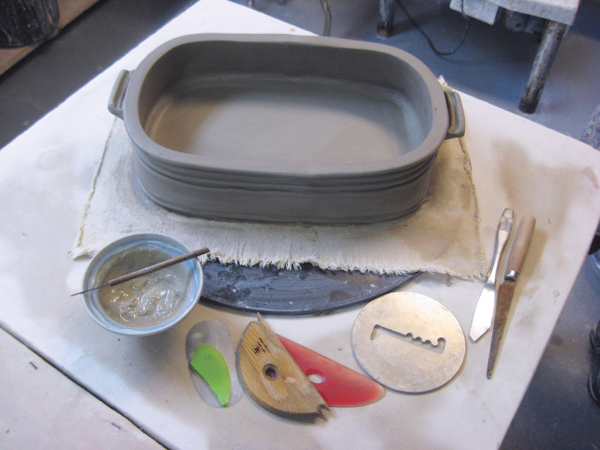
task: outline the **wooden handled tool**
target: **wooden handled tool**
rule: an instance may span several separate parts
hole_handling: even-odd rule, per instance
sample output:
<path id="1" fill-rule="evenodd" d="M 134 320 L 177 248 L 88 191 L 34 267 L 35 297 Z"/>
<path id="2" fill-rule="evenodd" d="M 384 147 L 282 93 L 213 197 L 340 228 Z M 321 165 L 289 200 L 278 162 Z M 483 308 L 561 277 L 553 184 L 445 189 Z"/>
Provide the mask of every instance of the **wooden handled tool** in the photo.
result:
<path id="1" fill-rule="evenodd" d="M 144 268 L 118 277 L 110 280 L 106 283 L 102 285 L 87 289 L 71 295 L 72 296 L 76 296 L 88 292 L 110 286 L 115 286 L 134 279 L 157 271 L 202 255 L 210 252 L 208 248 L 202 248 L 197 250 L 178 256 Z"/>
<path id="2" fill-rule="evenodd" d="M 535 219 L 530 216 L 524 216 L 520 222 L 511 249 L 503 282 L 499 288 L 498 297 L 494 321 L 494 326 L 487 370 L 487 378 L 491 379 L 498 354 L 500 345 L 507 322 L 516 286 L 517 278 L 525 260 L 526 255 L 529 248 L 535 225 Z"/>

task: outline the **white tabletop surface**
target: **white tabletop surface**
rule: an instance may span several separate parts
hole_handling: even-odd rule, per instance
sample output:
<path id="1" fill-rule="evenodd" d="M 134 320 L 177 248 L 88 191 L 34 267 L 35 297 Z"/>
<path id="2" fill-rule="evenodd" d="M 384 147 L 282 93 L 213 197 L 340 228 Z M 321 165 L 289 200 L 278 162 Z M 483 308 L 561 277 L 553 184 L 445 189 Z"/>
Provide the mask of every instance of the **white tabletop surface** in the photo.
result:
<path id="1" fill-rule="evenodd" d="M 125 448 L 133 450 L 150 450 L 163 448 L 158 443 L 142 432 L 132 423 L 86 391 L 6 332 L 0 329 L 0 346 L 3 363 L 0 373 L 0 404 L 2 404 L 2 414 L 0 418 L 0 428 L 2 435 L 0 447 L 7 449 L 46 448 Z"/>
<path id="2" fill-rule="evenodd" d="M 532 376 L 585 257 L 600 216 L 600 154 L 588 146 L 471 97 L 462 94 L 467 123 L 466 142 L 470 151 L 480 210 L 481 236 L 487 255 L 491 255 L 497 222 L 504 207 L 514 208 L 518 218 L 527 213 L 538 218 L 530 252 L 520 278 L 508 330 L 493 380 L 485 378 L 490 333 L 476 344 L 468 341 L 465 364 L 456 378 L 441 390 L 421 395 L 406 395 L 391 391 L 378 403 L 358 408 L 335 408 L 315 424 L 299 423 L 271 415 L 246 397 L 232 408 L 214 409 L 201 402 L 191 381 L 185 357 L 185 334 L 203 319 L 216 318 L 227 323 L 236 341 L 252 316 L 200 304 L 183 322 L 164 334 L 146 338 L 129 338 L 109 333 L 91 322 L 79 300 L 69 296 L 80 288 L 87 261 L 73 261 L 69 256 L 96 166 L 114 119 L 105 108 L 112 85 L 120 69 L 133 69 L 147 53 L 166 40 L 184 34 L 208 32 L 239 33 L 301 33 L 296 28 L 224 0 L 201 0 L 113 65 L 0 152 L 0 206 L 4 214 L 0 226 L 0 284 L 2 288 L 0 325 L 75 382 L 169 448 L 263 449 L 267 448 L 472 449 L 498 448 Z M 350 332 L 360 308 L 318 317 L 266 317 L 274 331 L 358 371 L 351 349 Z M 448 306 L 466 331 L 483 284 L 425 275 L 403 289 L 425 294 Z M 91 427 L 78 413 L 60 416 L 47 415 L 48 426 L 66 420 L 74 431 L 60 445 L 72 448 L 82 447 Z M 9 401 L 20 412 L 31 410 L 30 420 L 39 420 L 36 409 L 62 400 L 45 399 L 41 388 L 38 404 L 15 389 L 3 403 L 3 415 L 10 415 Z M 0 352 L 5 356 L 16 341 L 10 337 L 0 339 Z M 8 375 L 16 386 L 21 376 L 17 370 Z M 127 448 L 132 436 L 124 436 L 122 443 Z M 55 383 L 48 380 L 46 390 L 54 390 Z"/>

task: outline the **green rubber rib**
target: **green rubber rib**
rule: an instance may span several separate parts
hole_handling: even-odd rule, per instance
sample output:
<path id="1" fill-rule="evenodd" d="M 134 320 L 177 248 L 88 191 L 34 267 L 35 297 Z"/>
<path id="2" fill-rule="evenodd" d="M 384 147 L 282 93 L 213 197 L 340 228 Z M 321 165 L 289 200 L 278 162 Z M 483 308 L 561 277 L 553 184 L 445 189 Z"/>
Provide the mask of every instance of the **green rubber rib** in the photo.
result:
<path id="1" fill-rule="evenodd" d="M 231 389 L 230 375 L 228 367 L 224 357 L 216 348 L 208 344 L 203 344 L 198 346 L 190 363 L 191 366 L 195 371 L 209 386 L 215 394 L 223 407 L 227 406 L 230 397 Z"/>

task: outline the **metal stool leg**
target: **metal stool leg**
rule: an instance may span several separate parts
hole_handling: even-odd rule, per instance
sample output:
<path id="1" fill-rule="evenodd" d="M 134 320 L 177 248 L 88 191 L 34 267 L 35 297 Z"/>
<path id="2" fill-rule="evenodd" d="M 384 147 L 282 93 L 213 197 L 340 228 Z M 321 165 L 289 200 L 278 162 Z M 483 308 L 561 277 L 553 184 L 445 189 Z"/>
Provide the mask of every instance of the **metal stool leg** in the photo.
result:
<path id="1" fill-rule="evenodd" d="M 323 11 L 325 18 L 324 28 L 323 35 L 326 36 L 330 36 L 331 32 L 331 27 L 332 17 L 330 8 L 327 0 L 320 0 L 320 1 Z"/>
<path id="2" fill-rule="evenodd" d="M 379 0 L 379 21 L 377 27 L 377 32 L 380 37 L 387 37 L 391 36 L 393 32 L 394 18 L 395 4 L 395 0 Z"/>
<path id="3" fill-rule="evenodd" d="M 542 40 L 534 61 L 527 88 L 520 101 L 519 108 L 523 113 L 534 113 L 538 104 L 552 64 L 556 56 L 560 44 L 568 27 L 564 24 L 558 23 L 550 20 L 547 24 L 543 34 Z"/>

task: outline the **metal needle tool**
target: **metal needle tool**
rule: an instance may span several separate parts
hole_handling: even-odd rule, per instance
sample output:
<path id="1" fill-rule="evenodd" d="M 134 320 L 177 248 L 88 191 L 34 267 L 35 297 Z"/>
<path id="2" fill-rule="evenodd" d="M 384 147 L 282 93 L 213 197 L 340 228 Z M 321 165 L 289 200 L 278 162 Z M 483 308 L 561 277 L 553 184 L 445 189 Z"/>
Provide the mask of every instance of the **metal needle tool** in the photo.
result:
<path id="1" fill-rule="evenodd" d="M 501 217 L 498 225 L 495 242 L 494 257 L 488 272 L 487 278 L 476 306 L 473 317 L 469 336 L 475 342 L 478 340 L 488 331 L 492 324 L 496 300 L 496 289 L 497 271 L 507 242 L 511 233 L 514 214 L 512 209 L 506 208 Z"/>
<path id="2" fill-rule="evenodd" d="M 170 266 L 186 261 L 210 252 L 208 248 L 202 248 L 176 257 L 175 257 L 130 273 L 110 280 L 106 283 L 102 285 L 87 289 L 71 295 L 72 296 L 76 296 L 88 292 L 110 286 L 114 286 L 157 271 Z"/>
<path id="3" fill-rule="evenodd" d="M 503 283 L 499 286 L 498 298 L 494 320 L 494 325 L 486 378 L 491 379 L 493 371 L 498 355 L 500 345 L 506 326 L 513 298 L 517 280 L 520 271 L 523 265 L 531 240 L 535 226 L 535 218 L 530 216 L 526 216 L 521 219 L 511 249 L 511 253 L 508 261 Z"/>

